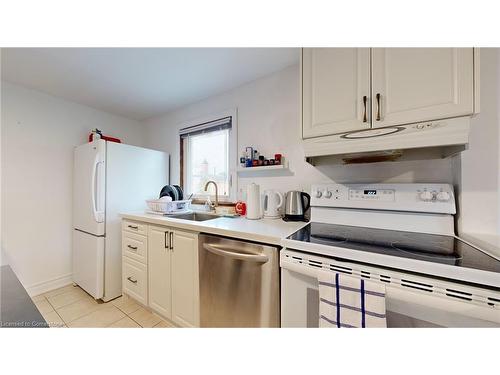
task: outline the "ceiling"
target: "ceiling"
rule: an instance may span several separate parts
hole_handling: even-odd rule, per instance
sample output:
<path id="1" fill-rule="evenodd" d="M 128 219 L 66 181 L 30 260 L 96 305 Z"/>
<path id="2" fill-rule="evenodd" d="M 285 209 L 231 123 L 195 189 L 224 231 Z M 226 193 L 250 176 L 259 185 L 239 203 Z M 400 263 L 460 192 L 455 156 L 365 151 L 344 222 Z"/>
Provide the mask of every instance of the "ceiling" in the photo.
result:
<path id="1" fill-rule="evenodd" d="M 1 66 L 2 80 L 15 83 L 105 111 L 134 119 L 141 120 L 163 114 L 171 110 L 226 91 L 261 77 L 280 70 L 299 61 L 299 50 L 295 48 L 3 48 Z"/>

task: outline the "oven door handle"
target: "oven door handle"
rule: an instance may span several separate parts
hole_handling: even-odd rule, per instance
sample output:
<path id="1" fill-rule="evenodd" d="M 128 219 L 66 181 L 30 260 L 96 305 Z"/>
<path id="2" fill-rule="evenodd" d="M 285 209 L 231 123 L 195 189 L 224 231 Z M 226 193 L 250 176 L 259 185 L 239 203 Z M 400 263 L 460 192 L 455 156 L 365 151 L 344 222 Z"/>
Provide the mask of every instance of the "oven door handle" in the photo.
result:
<path id="1" fill-rule="evenodd" d="M 230 248 L 224 246 L 204 243 L 203 246 L 206 250 L 216 255 L 222 256 L 234 259 L 253 262 L 260 263 L 267 263 L 269 260 L 268 256 L 263 254 L 248 253 L 245 249 L 240 249 L 232 247 Z"/>

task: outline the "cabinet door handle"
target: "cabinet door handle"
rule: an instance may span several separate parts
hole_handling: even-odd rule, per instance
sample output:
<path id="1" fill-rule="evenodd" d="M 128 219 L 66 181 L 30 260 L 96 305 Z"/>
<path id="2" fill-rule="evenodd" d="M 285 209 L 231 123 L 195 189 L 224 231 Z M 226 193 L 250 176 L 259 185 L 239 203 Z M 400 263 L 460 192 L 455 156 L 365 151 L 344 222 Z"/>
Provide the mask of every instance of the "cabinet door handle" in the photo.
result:
<path id="1" fill-rule="evenodd" d="M 169 249 L 170 247 L 170 243 L 167 244 L 167 238 L 169 233 L 170 232 L 166 231 L 164 233 L 164 247 L 165 249 Z"/>
<path id="2" fill-rule="evenodd" d="M 173 232 L 170 232 L 170 236 L 169 240 L 170 246 L 170 250 L 174 251 L 173 250 Z"/>
<path id="3" fill-rule="evenodd" d="M 135 229 L 133 230 L 138 230 L 138 226 L 130 225 L 128 225 L 128 228 Z"/>
<path id="4" fill-rule="evenodd" d="M 132 277 L 128 277 L 127 280 L 135 284 L 137 283 L 137 280 L 132 279 Z"/>
<path id="5" fill-rule="evenodd" d="M 128 248 L 135 251 L 136 249 L 137 251 L 137 247 L 131 246 L 132 245 L 127 245 Z"/>
<path id="6" fill-rule="evenodd" d="M 378 93 L 376 95 L 377 104 L 376 121 L 380 121 L 381 119 L 381 95 L 382 94 Z"/>
<path id="7" fill-rule="evenodd" d="M 366 123 L 367 121 L 367 96 L 363 96 L 363 104 L 364 108 L 363 113 L 363 123 Z"/>

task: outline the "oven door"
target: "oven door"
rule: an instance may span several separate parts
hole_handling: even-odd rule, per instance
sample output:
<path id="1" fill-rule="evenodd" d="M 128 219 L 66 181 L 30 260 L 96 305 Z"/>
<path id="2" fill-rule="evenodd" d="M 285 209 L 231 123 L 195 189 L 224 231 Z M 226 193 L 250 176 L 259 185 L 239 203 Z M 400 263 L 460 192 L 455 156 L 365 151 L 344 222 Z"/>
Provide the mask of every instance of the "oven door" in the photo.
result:
<path id="1" fill-rule="evenodd" d="M 453 297 L 440 296 L 439 294 L 400 286 L 395 281 L 393 286 L 388 282 L 386 286 L 386 305 L 387 327 L 404 327 L 408 328 L 417 327 L 500 327 L 500 304 L 488 303 L 483 305 Z M 281 327 L 319 327 L 319 299 L 317 275 L 318 263 L 321 259 L 331 264 L 332 260 L 328 258 L 312 256 L 301 253 L 284 250 L 281 256 Z M 350 263 L 341 262 L 345 269 Z M 372 275 L 374 269 L 370 268 Z"/>

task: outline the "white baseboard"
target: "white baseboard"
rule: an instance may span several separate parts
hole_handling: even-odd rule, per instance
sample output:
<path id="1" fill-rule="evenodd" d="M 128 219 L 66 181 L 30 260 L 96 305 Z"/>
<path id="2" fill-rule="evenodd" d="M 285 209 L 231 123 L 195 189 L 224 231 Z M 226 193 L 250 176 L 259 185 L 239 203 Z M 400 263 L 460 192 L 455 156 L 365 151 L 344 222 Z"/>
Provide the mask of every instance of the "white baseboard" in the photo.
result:
<path id="1" fill-rule="evenodd" d="M 65 275 L 48 280 L 43 282 L 37 283 L 25 288 L 30 296 L 34 296 L 51 291 L 55 289 L 63 287 L 72 283 L 72 273 Z"/>

